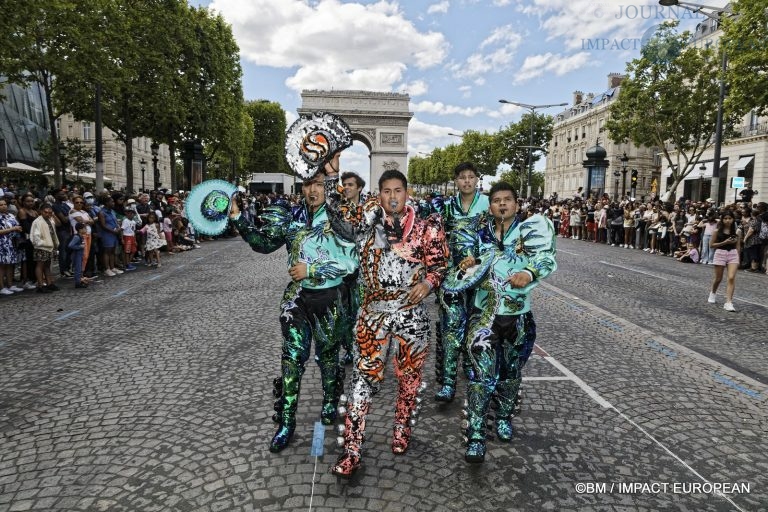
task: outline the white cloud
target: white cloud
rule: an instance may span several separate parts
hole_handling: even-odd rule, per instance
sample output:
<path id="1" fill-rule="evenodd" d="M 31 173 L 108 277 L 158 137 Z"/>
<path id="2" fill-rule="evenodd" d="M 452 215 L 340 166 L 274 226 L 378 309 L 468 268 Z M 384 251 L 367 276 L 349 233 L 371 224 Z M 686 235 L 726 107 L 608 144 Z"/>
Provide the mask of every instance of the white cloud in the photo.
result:
<path id="1" fill-rule="evenodd" d="M 461 133 L 462 130 L 450 127 L 424 123 L 414 116 L 409 123 L 408 138 L 408 147 L 410 152 L 415 153 L 421 151 L 427 153 L 431 152 L 435 147 L 442 146 L 448 143 L 454 138 L 448 135 L 450 133 Z"/>
<path id="2" fill-rule="evenodd" d="M 471 97 L 472 87 L 473 86 L 466 85 L 458 88 L 458 90 L 462 93 L 462 97 L 467 98 Z"/>
<path id="3" fill-rule="evenodd" d="M 442 115 L 460 115 L 468 117 L 472 117 L 487 112 L 486 107 L 460 107 L 451 105 L 447 105 L 441 102 L 422 101 L 418 103 L 411 103 L 411 107 L 414 112 L 421 112 Z"/>
<path id="4" fill-rule="evenodd" d="M 452 63 L 449 67 L 455 78 L 469 78 L 473 79 L 480 78 L 488 72 L 498 72 L 508 69 L 513 60 L 515 54 L 523 39 L 522 35 L 516 32 L 511 25 L 496 28 L 479 46 L 479 50 L 488 50 L 484 52 L 480 51 L 472 54 L 462 63 Z M 488 48 L 495 47 L 495 49 Z"/>
<path id="5" fill-rule="evenodd" d="M 556 76 L 561 76 L 576 69 L 583 67 L 589 63 L 591 56 L 586 52 L 580 52 L 575 54 L 566 56 L 550 53 L 527 56 L 521 68 L 514 78 L 513 83 L 520 84 L 542 75 L 546 73 L 550 73 Z"/>
<path id="6" fill-rule="evenodd" d="M 493 0 L 493 5 L 498 6 L 506 6 L 510 4 L 512 0 Z"/>
<path id="7" fill-rule="evenodd" d="M 505 104 L 499 103 L 499 109 L 495 111 L 489 112 L 489 117 L 496 119 L 503 119 L 508 120 L 516 115 L 523 110 L 522 107 L 506 103 Z"/>
<path id="8" fill-rule="evenodd" d="M 296 68 L 295 74 L 285 81 L 288 86 L 297 91 L 307 88 L 359 89 L 388 91 L 403 80 L 404 72 L 411 67 L 425 69 L 441 64 L 447 55 L 448 43 L 442 33 L 419 31 L 410 20 L 406 19 L 397 2 L 384 0 L 372 4 L 343 3 L 338 0 L 321 0 L 311 5 L 302 0 L 280 0 L 280 8 L 275 8 L 274 0 L 214 0 L 210 7 L 223 15 L 232 26 L 235 37 L 240 47 L 242 58 L 257 65 L 284 68 Z"/>
<path id="9" fill-rule="evenodd" d="M 429 89 L 428 84 L 423 80 L 416 80 L 409 83 L 403 83 L 395 88 L 398 92 L 408 93 L 411 97 L 419 96 L 427 93 Z"/>
<path id="10" fill-rule="evenodd" d="M 428 14 L 443 13 L 447 13 L 449 8 L 450 4 L 448 0 L 443 0 L 443 1 L 433 4 L 429 6 L 427 12 Z"/>

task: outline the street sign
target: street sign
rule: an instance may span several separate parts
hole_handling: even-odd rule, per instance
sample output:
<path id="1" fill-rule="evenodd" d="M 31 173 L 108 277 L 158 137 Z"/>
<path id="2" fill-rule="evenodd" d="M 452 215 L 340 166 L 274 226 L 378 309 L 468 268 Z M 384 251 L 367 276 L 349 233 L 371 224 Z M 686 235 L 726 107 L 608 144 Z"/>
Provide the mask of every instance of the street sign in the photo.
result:
<path id="1" fill-rule="evenodd" d="M 740 188 L 745 188 L 745 177 L 732 177 L 731 182 L 731 188 L 737 189 Z"/>

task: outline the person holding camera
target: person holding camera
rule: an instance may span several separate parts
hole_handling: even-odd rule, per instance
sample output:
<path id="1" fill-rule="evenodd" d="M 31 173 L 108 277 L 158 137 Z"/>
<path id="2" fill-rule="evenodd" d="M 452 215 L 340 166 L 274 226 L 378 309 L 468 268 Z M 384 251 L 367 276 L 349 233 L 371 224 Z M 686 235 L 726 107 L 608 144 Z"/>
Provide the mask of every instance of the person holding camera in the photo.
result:
<path id="1" fill-rule="evenodd" d="M 710 248 L 714 250 L 714 277 L 708 300 L 709 303 L 716 303 L 716 292 L 722 280 L 724 272 L 727 268 L 727 276 L 726 299 L 724 305 L 726 311 L 735 312 L 732 300 L 735 288 L 735 278 L 739 267 L 741 243 L 740 237 L 735 224 L 735 217 L 732 211 L 726 210 L 721 216 L 710 242 Z"/>

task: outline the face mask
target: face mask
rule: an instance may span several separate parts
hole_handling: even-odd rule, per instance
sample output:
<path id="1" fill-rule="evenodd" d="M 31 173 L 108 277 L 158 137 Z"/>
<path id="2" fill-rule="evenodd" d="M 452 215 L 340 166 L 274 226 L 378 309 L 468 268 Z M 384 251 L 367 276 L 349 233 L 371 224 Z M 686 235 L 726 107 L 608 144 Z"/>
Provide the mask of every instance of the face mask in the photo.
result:
<path id="1" fill-rule="evenodd" d="M 96 200 L 92 197 L 89 197 L 85 199 L 85 200 L 88 205 L 93 205 L 95 201 Z"/>

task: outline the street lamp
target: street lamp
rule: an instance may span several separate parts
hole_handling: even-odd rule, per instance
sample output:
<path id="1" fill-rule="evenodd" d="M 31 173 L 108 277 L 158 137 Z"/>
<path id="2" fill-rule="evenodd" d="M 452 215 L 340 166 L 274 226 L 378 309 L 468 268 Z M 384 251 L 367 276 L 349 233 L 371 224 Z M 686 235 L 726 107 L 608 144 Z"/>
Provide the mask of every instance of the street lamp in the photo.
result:
<path id="1" fill-rule="evenodd" d="M 527 197 L 531 197 L 531 178 L 533 163 L 533 150 L 534 122 L 535 112 L 537 109 L 541 109 L 554 107 L 567 106 L 568 103 L 533 105 L 518 102 L 508 101 L 504 99 L 499 99 L 500 103 L 515 105 L 529 110 L 531 114 L 531 118 L 530 122 L 531 126 L 529 143 L 530 147 L 528 153 L 527 193 Z"/>
<path id="2" fill-rule="evenodd" d="M 700 201 L 703 201 L 703 181 L 704 175 L 706 171 L 706 166 L 703 162 L 699 168 L 699 191 Z"/>
<path id="3" fill-rule="evenodd" d="M 715 204 L 719 204 L 719 175 L 723 133 L 723 107 L 725 95 L 725 75 L 727 71 L 727 54 L 724 44 L 721 48 L 721 75 L 719 83 L 719 89 L 714 146 L 714 159 L 710 195 L 714 199 Z M 660 6 L 678 6 L 695 13 L 700 13 L 713 20 L 720 22 L 721 18 L 723 14 L 732 14 L 732 11 L 727 7 L 716 7 L 675 0 L 659 0 Z M 714 12 L 706 12 L 701 9 L 707 9 Z"/>
<path id="4" fill-rule="evenodd" d="M 142 193 L 146 191 L 145 184 L 145 175 L 146 169 L 145 167 L 147 163 L 145 159 L 143 157 L 140 161 L 142 177 L 142 184 L 141 191 Z"/>
<path id="5" fill-rule="evenodd" d="M 160 179 L 158 165 L 159 144 L 153 141 L 150 147 L 152 156 L 153 169 L 154 185 L 154 190 L 158 190 L 160 187 Z"/>
<path id="6" fill-rule="evenodd" d="M 66 182 L 66 148 L 64 144 L 59 140 L 59 159 L 61 170 L 61 177 L 62 183 Z M 61 183 L 56 183 L 57 186 L 61 185 Z"/>
<path id="7" fill-rule="evenodd" d="M 448 134 L 449 136 L 460 137 L 458 138 L 463 138 L 464 136 L 463 134 L 449 133 Z"/>
<path id="8" fill-rule="evenodd" d="M 623 156 L 618 159 L 621 161 L 622 168 L 621 173 L 622 171 L 622 199 L 626 194 L 626 181 L 627 167 L 627 163 L 629 160 L 629 158 L 624 151 Z"/>

